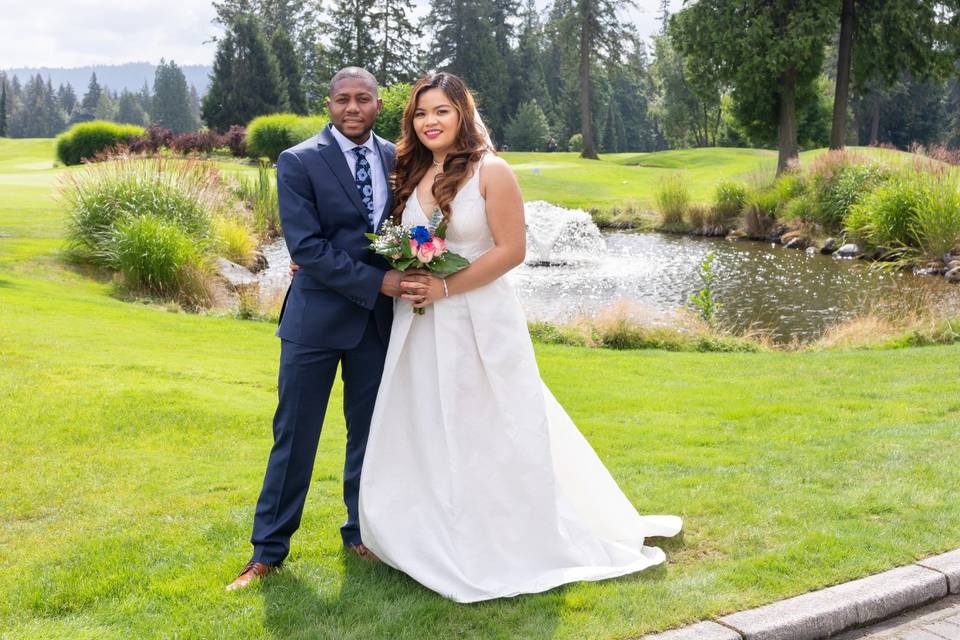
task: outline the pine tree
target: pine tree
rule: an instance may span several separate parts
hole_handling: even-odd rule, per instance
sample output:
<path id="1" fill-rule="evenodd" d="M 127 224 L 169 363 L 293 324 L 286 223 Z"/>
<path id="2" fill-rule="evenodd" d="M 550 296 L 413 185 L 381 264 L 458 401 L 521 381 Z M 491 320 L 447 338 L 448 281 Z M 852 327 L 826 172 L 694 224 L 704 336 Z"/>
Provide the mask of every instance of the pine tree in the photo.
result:
<path id="1" fill-rule="evenodd" d="M 376 69 L 379 52 L 374 36 L 377 26 L 375 22 L 375 0 L 336 0 L 328 19 L 334 33 L 327 51 L 326 77 L 329 77 L 339 69 L 345 66 L 356 66 L 371 70 Z"/>
<path id="2" fill-rule="evenodd" d="M 92 73 L 88 89 L 81 102 L 81 108 L 86 112 L 93 115 L 96 111 L 101 99 L 102 89 L 97 80 L 96 73 Z"/>
<path id="3" fill-rule="evenodd" d="M 139 125 L 141 126 L 146 124 L 146 115 L 143 110 L 138 96 L 130 92 L 125 89 L 121 94 L 118 101 L 118 108 L 116 118 L 117 122 Z"/>
<path id="4" fill-rule="evenodd" d="M 195 85 L 191 84 L 190 86 L 189 99 L 190 112 L 194 122 L 198 127 L 201 120 L 201 99 Z"/>
<path id="5" fill-rule="evenodd" d="M 38 74 L 29 80 L 23 91 L 21 108 L 17 109 L 11 116 L 9 136 L 22 138 L 31 137 L 51 137 L 59 133 L 64 128 L 64 119 L 57 103 L 55 94 L 50 81 L 44 82 L 42 76 Z"/>
<path id="6" fill-rule="evenodd" d="M 435 32 L 427 59 L 428 64 L 436 69 L 450 72 L 462 77 L 477 97 L 478 106 L 494 139 L 500 138 L 505 120 L 503 116 L 508 101 L 507 96 L 508 85 L 504 80 L 508 74 L 507 63 L 499 53 L 494 35 L 490 28 L 494 8 L 490 0 L 431 0 L 431 8 L 425 23 Z"/>
<path id="7" fill-rule="evenodd" d="M 506 139 L 512 151 L 540 151 L 545 149 L 550 133 L 549 126 L 545 114 L 535 100 L 520 105 L 515 115 L 506 128 Z"/>
<path id="8" fill-rule="evenodd" d="M 0 74 L 0 137 L 7 137 L 7 83 L 5 74 Z"/>
<path id="9" fill-rule="evenodd" d="M 409 16 L 414 11 L 415 5 L 413 0 L 375 0 L 375 10 L 373 18 L 377 28 L 377 47 L 379 51 L 377 67 L 370 70 L 375 72 L 380 83 L 387 86 L 400 82 L 412 82 L 419 73 L 418 64 L 421 58 L 419 43 L 422 34 L 421 30 L 410 22 Z"/>
<path id="10" fill-rule="evenodd" d="M 278 28 L 271 39 L 271 49 L 277 60 L 281 76 L 285 78 L 289 108 L 293 113 L 306 114 L 307 106 L 302 80 L 302 71 L 290 38 L 284 30 Z"/>
<path id="11" fill-rule="evenodd" d="M 671 0 L 659 0 L 659 8 L 657 16 L 660 26 L 660 34 L 666 33 L 670 16 L 669 5 Z"/>
<path id="12" fill-rule="evenodd" d="M 552 103 L 547 84 L 543 61 L 543 28 L 536 6 L 535 0 L 527 0 L 518 37 L 518 43 L 512 58 L 514 68 L 511 75 L 514 80 L 510 92 L 511 101 L 518 106 L 526 102 L 535 101 L 545 112 L 550 113 Z"/>
<path id="13" fill-rule="evenodd" d="M 152 111 L 152 95 L 147 81 L 145 79 L 143 86 L 138 94 L 140 105 L 147 117 L 146 119 L 148 122 L 151 120 L 150 115 Z"/>
<path id="14" fill-rule="evenodd" d="M 58 87 L 57 94 L 57 98 L 61 108 L 69 118 L 77 104 L 77 98 L 74 90 L 71 84 L 67 83 L 66 85 L 62 84 Z"/>
<path id="15" fill-rule="evenodd" d="M 618 12 L 632 4 L 629 0 L 575 0 L 567 24 L 567 34 L 578 42 L 578 55 L 577 74 L 579 85 L 580 122 L 583 141 L 582 158 L 597 159 L 596 143 L 594 131 L 594 93 L 596 89 L 594 84 L 593 71 L 595 66 L 602 66 L 618 55 L 625 33 L 623 22 L 618 18 Z"/>
<path id="16" fill-rule="evenodd" d="M 256 116 L 283 111 L 289 108 L 287 92 L 278 64 L 255 18 L 249 17 L 239 17 L 233 24 L 223 39 L 219 41 L 214 62 L 211 85 L 203 100 L 202 113 L 207 125 L 219 131 L 224 131 L 234 124 L 245 125 Z"/>
<path id="17" fill-rule="evenodd" d="M 185 77 L 182 71 L 172 59 L 168 64 L 162 58 L 156 70 L 153 91 L 153 109 L 151 115 L 152 122 L 177 134 L 196 130 L 197 125 L 191 111 L 189 93 Z"/>

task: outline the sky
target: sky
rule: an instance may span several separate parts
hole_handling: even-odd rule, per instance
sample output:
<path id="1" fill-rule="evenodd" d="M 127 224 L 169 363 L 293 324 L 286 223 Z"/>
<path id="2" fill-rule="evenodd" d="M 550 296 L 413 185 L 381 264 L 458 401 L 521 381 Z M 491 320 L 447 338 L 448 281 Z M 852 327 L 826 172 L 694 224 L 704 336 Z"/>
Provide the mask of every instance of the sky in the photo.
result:
<path id="1" fill-rule="evenodd" d="M 158 63 L 161 57 L 174 60 L 179 64 L 212 64 L 215 47 L 208 41 L 220 31 L 213 23 L 214 11 L 209 0 L 37 0 L 0 0 L 0 69 L 47 67 L 75 67 L 96 64 L 117 64 L 140 61 Z M 657 14 L 658 0 L 636 0 L 637 7 L 624 18 L 635 22 L 644 38 L 658 31 Z M 681 8 L 682 0 L 670 0 L 672 12 Z M 428 0 L 416 0 L 422 11 Z M 548 0 L 538 0 L 538 4 L 546 5 Z"/>

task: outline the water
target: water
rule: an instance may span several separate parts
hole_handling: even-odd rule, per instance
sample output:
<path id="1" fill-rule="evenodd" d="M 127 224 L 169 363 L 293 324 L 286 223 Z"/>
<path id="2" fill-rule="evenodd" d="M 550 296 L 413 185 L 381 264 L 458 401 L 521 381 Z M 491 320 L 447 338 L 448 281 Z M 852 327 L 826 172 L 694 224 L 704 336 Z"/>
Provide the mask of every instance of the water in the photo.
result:
<path id="1" fill-rule="evenodd" d="M 673 323 L 678 309 L 689 305 L 690 296 L 703 287 L 697 271 L 707 253 L 714 252 L 715 297 L 721 305 L 717 317 L 726 326 L 738 330 L 751 328 L 768 332 L 775 341 L 808 340 L 818 337 L 826 327 L 853 316 L 897 289 L 899 295 L 931 289 L 940 300 L 960 307 L 960 287 L 945 284 L 942 279 L 902 273 L 889 274 L 870 269 L 867 262 L 814 255 L 772 244 L 645 232 L 600 233 L 585 212 L 565 210 L 543 203 L 527 203 L 528 239 L 527 262 L 508 274 L 518 293 L 529 318 L 564 322 L 579 316 L 593 317 L 614 305 L 626 303 L 631 307 L 642 309 L 644 322 Z M 289 281 L 287 252 L 281 240 L 265 250 L 270 265 L 260 276 L 262 289 L 285 288 Z"/>

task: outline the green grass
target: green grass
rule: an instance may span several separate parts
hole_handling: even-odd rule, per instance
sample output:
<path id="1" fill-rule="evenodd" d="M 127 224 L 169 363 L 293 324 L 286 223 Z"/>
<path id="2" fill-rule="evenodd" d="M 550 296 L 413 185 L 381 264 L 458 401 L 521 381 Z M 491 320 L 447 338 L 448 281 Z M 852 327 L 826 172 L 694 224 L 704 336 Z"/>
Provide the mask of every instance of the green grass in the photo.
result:
<path id="1" fill-rule="evenodd" d="M 510 152 L 500 154 L 512 165 L 527 200 L 545 200 L 567 207 L 605 210 L 616 209 L 648 212 L 654 209 L 656 188 L 662 178 L 679 173 L 689 188 L 692 202 L 706 204 L 712 201 L 716 184 L 723 179 L 746 181 L 759 172 L 772 175 L 776 167 L 777 156 L 775 151 L 755 149 L 721 148 L 707 148 L 645 153 L 603 154 L 599 161 L 581 159 L 577 153 L 544 153 Z M 898 159 L 912 156 L 902 152 L 870 148 L 855 148 L 860 152 L 878 157 Z M 801 164 L 826 151 L 819 149 L 801 153 Z"/>
<path id="2" fill-rule="evenodd" d="M 882 570 L 960 545 L 960 505 L 953 490 L 960 485 L 960 387 L 955 374 L 960 345 L 891 351 L 728 354 L 623 352 L 537 345 L 542 376 L 642 513 L 676 513 L 686 520 L 683 538 L 666 542 L 668 565 L 613 581 L 569 585 L 544 594 L 464 606 L 444 600 L 394 571 L 343 554 L 337 529 L 343 518 L 340 481 L 344 435 L 339 385 L 334 389 L 304 519 L 285 571 L 252 591 L 228 595 L 222 589 L 249 556 L 247 538 L 269 446 L 279 346 L 270 324 L 169 312 L 160 307 L 124 303 L 111 296 L 111 285 L 65 266 L 59 257 L 62 216 L 47 194 L 58 173 L 50 168 L 50 141 L 2 142 L 0 148 L 0 513 L 0 627 L 3 638 L 451 638 L 627 638 L 767 602 Z"/>

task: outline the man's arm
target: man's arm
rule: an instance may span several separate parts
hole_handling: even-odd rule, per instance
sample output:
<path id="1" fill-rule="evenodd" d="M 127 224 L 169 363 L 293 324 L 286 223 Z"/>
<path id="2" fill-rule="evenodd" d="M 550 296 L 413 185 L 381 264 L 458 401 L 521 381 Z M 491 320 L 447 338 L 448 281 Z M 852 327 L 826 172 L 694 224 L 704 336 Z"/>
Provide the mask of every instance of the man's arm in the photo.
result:
<path id="1" fill-rule="evenodd" d="M 307 172 L 299 157 L 292 153 L 283 152 L 278 159 L 278 192 L 280 217 L 286 243 L 292 259 L 304 272 L 362 307 L 373 309 L 385 277 L 385 271 L 352 258 L 347 252 L 334 248 L 324 236 Z"/>

